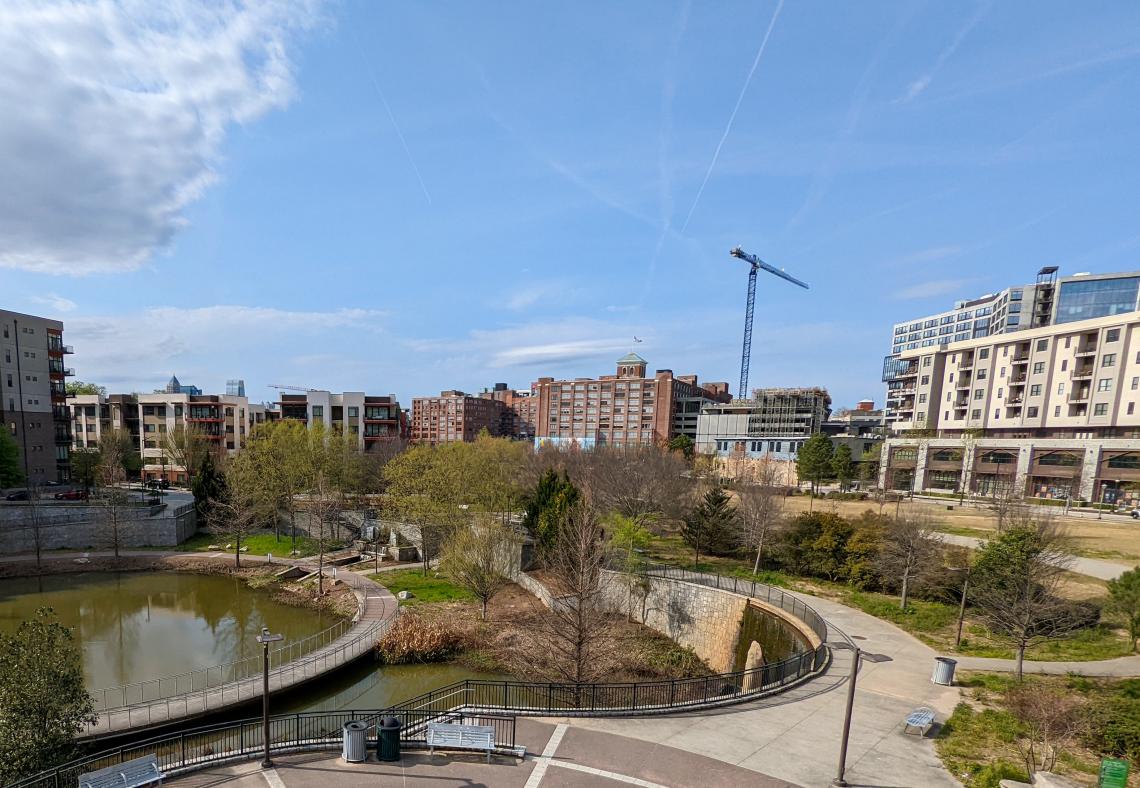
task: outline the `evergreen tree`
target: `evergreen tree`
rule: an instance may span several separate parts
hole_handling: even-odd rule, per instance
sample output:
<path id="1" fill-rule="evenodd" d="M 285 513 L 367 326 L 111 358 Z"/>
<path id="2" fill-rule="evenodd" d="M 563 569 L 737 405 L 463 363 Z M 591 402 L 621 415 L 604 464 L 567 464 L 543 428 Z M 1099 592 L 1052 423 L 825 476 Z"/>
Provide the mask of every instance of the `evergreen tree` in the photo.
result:
<path id="1" fill-rule="evenodd" d="M 684 540 L 694 548 L 694 563 L 698 563 L 701 553 L 720 556 L 733 554 L 739 548 L 741 541 L 740 524 L 737 511 L 722 487 L 714 487 L 708 491 L 685 519 L 681 533 Z"/>
<path id="2" fill-rule="evenodd" d="M 840 485 L 841 490 L 845 491 L 854 477 L 855 469 L 852 460 L 851 448 L 846 444 L 842 444 L 835 448 L 830 464 L 832 475 L 836 478 Z"/>
<path id="3" fill-rule="evenodd" d="M 0 488 L 11 487 L 20 483 L 24 476 L 21 464 L 20 449 L 6 426 L 0 424 Z"/>
<path id="4" fill-rule="evenodd" d="M 833 449 L 830 439 L 822 433 L 817 433 L 804 442 L 797 456 L 797 472 L 800 478 L 811 482 L 813 495 L 817 493 L 819 485 L 831 476 L 832 472 L 831 464 L 833 456 Z"/>
<path id="5" fill-rule="evenodd" d="M 1140 566 L 1122 574 L 1117 578 L 1108 582 L 1109 599 L 1105 606 L 1106 612 L 1117 616 L 1123 620 L 1128 630 L 1134 652 L 1140 637 Z"/>
<path id="6" fill-rule="evenodd" d="M 212 452 L 207 452 L 203 456 L 192 480 L 191 489 L 194 497 L 195 507 L 200 523 L 205 521 L 212 501 L 224 499 L 225 491 L 225 478 L 216 465 Z"/>
<path id="7" fill-rule="evenodd" d="M 0 784 L 9 784 L 20 778 L 64 762 L 76 754 L 76 737 L 86 725 L 95 722 L 94 704 L 85 687 L 80 651 L 69 629 L 61 625 L 50 608 L 41 608 L 33 618 L 23 621 L 13 634 L 0 634 Z"/>
<path id="8" fill-rule="evenodd" d="M 579 500 L 581 496 L 579 491 L 570 481 L 566 473 L 548 469 L 540 478 L 535 488 L 525 501 L 525 512 L 523 524 L 541 548 L 549 548 L 553 543 L 560 523 Z"/>
<path id="9" fill-rule="evenodd" d="M 669 441 L 667 445 L 670 451 L 680 452 L 686 460 L 691 460 L 695 452 L 695 444 L 691 437 L 687 435 L 678 435 Z"/>

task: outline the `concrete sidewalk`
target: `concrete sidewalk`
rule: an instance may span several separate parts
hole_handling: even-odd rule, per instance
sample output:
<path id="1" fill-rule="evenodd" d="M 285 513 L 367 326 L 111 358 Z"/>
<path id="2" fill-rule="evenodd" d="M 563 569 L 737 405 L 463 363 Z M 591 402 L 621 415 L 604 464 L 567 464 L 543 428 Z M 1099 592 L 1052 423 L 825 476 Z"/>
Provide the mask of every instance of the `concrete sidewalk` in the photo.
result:
<path id="1" fill-rule="evenodd" d="M 1129 565 L 1111 561 L 1073 556 L 1073 562 L 1070 568 L 1073 572 L 1106 581 L 1116 578 L 1134 567 Z M 985 540 L 978 538 L 945 533 L 940 533 L 939 536 L 944 543 L 974 548 L 978 548 Z"/>
<path id="2" fill-rule="evenodd" d="M 827 786 L 835 775 L 846 699 L 846 684 L 852 660 L 851 651 L 834 650 L 835 660 L 825 675 L 779 695 L 716 711 L 648 718 L 579 718 L 560 720 L 574 729 L 583 728 L 631 737 L 707 756 L 806 787 Z M 872 787 L 922 786 L 926 788 L 952 788 L 960 785 L 941 765 L 930 738 L 902 733 L 904 718 L 919 705 L 935 709 L 939 723 L 945 720 L 959 700 L 959 690 L 930 683 L 936 652 L 893 625 L 858 611 L 823 599 L 798 594 L 830 623 L 829 642 L 841 641 L 845 632 L 864 650 L 888 655 L 892 661 L 878 664 L 864 662 L 857 685 L 846 777 L 851 784 Z"/>
<path id="3" fill-rule="evenodd" d="M 1065 675 L 1070 673 L 1088 677 L 1121 678 L 1140 677 L 1140 655 L 1133 655 L 1108 660 L 1067 662 L 1025 661 L 1022 668 L 1025 673 L 1047 675 Z M 957 669 L 996 672 L 1016 672 L 1016 661 L 1012 659 L 986 658 L 963 656 L 952 656 L 958 662 Z"/>

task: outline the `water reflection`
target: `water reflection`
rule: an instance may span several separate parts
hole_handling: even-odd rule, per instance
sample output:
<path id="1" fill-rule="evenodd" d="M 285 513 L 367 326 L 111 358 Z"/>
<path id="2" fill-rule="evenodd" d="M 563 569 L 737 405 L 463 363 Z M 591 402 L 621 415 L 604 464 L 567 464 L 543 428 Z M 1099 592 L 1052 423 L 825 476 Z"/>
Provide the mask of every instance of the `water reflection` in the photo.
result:
<path id="1" fill-rule="evenodd" d="M 254 637 L 263 625 L 286 636 L 288 643 L 315 634 L 336 621 L 331 615 L 276 602 L 269 592 L 250 589 L 242 580 L 233 577 L 173 573 L 136 572 L 130 573 L 86 573 L 0 580 L 0 631 L 13 631 L 40 606 L 51 606 L 64 625 L 71 627 L 83 652 L 87 686 L 93 689 L 140 682 L 259 654 Z"/>

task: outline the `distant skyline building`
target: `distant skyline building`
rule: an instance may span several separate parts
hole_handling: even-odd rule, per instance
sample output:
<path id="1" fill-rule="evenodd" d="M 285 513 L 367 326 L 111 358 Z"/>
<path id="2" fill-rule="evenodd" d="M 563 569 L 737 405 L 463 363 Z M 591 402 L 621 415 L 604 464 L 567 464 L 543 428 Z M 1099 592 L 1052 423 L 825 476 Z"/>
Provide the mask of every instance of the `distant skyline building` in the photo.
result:
<path id="1" fill-rule="evenodd" d="M 499 434 L 522 440 L 530 440 L 534 438 L 538 399 L 531 391 L 520 391 L 512 389 L 505 383 L 495 383 L 492 389 L 481 392 L 479 396 L 486 399 L 491 399 L 502 403 L 504 407 L 501 416 L 502 421 Z"/>
<path id="2" fill-rule="evenodd" d="M 467 394 L 458 390 L 445 390 L 435 397 L 417 397 L 413 399 L 410 433 L 411 442 L 433 445 L 456 442 L 472 442 L 484 429 L 493 436 L 503 435 L 504 418 L 510 411 L 502 400 Z"/>

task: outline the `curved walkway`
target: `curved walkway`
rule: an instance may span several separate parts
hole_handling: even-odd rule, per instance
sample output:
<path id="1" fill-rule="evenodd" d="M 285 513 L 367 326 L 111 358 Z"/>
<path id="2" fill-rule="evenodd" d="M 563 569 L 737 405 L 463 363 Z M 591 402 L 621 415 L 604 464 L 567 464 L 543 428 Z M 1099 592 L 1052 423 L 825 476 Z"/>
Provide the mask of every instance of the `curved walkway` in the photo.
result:
<path id="1" fill-rule="evenodd" d="M 270 670 L 269 689 L 273 693 L 301 684 L 338 668 L 371 651 L 377 638 L 396 616 L 398 603 L 388 590 L 363 575 L 345 570 L 337 573 L 337 578 L 350 586 L 358 599 L 358 612 L 351 627 L 335 641 L 287 664 Z M 178 722 L 261 698 L 264 680 L 257 676 L 218 686 L 108 710 L 101 712 L 95 724 L 87 728 L 79 737 L 91 739 Z M 120 557 L 213 559 L 233 561 L 233 553 L 170 552 L 154 551 L 120 551 Z M 82 556 L 100 558 L 113 557 L 111 552 L 54 553 L 45 562 L 73 560 Z M 274 558 L 271 563 L 317 571 L 315 560 Z M 242 563 L 268 563 L 267 557 L 242 554 Z M 11 556 L 3 561 L 33 561 L 33 556 Z M 330 578 L 329 567 L 325 566 L 326 578 Z"/>
<path id="2" fill-rule="evenodd" d="M 1113 561 L 1076 556 L 1072 556 L 1072 564 L 1067 568 L 1073 572 L 1105 581 L 1115 579 L 1125 572 L 1130 570 L 1133 566 Z M 940 533 L 939 538 L 946 543 L 976 549 L 986 540 L 980 538 L 946 533 Z"/>
<path id="3" fill-rule="evenodd" d="M 828 785 L 835 775 L 846 700 L 846 687 L 852 659 L 851 651 L 834 649 L 832 665 L 824 675 L 781 694 L 724 710 L 650 718 L 578 718 L 552 721 L 566 724 L 572 729 L 586 729 L 626 736 L 716 759 L 754 772 L 812 788 Z M 930 683 L 936 652 L 891 624 L 858 611 L 818 597 L 796 594 L 829 622 L 828 644 L 852 639 L 861 649 L 890 656 L 891 661 L 878 664 L 863 662 L 856 691 L 846 777 L 853 786 L 921 786 L 932 788 L 955 788 L 960 785 L 943 767 L 929 738 L 902 734 L 904 718 L 919 705 L 936 709 L 939 721 L 945 720 L 959 700 L 959 690 Z"/>
<path id="4" fill-rule="evenodd" d="M 1034 661 L 1026 660 L 1023 664 L 1023 672 L 1032 674 L 1051 675 L 1061 675 L 1074 674 L 1087 677 L 1118 678 L 1127 678 L 1140 677 L 1140 654 L 1097 661 Z M 1016 671 L 1016 661 L 1012 659 L 990 658 L 963 656 L 952 656 L 958 663 L 958 669 L 1011 673 Z"/>

